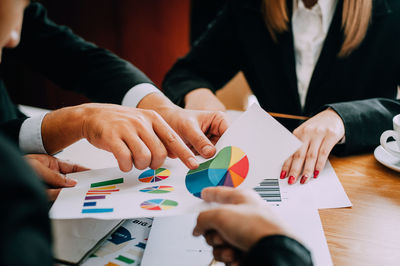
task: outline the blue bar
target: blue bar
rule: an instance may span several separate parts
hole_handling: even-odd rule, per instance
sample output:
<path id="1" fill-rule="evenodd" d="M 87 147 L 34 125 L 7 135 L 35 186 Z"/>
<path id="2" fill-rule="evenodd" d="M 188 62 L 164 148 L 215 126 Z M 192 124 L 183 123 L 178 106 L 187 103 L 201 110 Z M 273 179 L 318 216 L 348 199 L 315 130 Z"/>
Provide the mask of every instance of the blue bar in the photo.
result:
<path id="1" fill-rule="evenodd" d="M 101 209 L 82 209 L 82 213 L 102 213 L 113 212 L 113 208 L 105 208 Z"/>
<path id="2" fill-rule="evenodd" d="M 84 202 L 83 206 L 85 207 L 92 206 L 96 206 L 96 202 Z"/>

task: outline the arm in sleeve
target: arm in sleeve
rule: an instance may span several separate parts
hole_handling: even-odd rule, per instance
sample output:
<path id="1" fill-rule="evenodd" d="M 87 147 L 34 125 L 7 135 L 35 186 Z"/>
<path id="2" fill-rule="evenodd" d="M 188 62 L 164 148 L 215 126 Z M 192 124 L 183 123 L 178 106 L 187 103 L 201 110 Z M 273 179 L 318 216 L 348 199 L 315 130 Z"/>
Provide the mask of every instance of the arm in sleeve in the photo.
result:
<path id="1" fill-rule="evenodd" d="M 1 193 L 0 198 L 2 205 L 2 213 L 6 214 L 0 221 L 1 238 L 0 239 L 0 265 L 54 265 L 52 257 L 50 226 L 48 215 L 48 204 L 43 186 L 31 168 L 21 159 L 21 155 L 17 153 L 5 139 L 0 136 L 0 177 L 2 184 L 4 190 L 11 193 Z"/>
<path id="2" fill-rule="evenodd" d="M 7 54 L 28 65 L 33 69 L 43 74 L 55 83 L 62 88 L 82 93 L 94 101 L 121 104 L 123 98 L 128 91 L 133 87 L 142 83 L 148 83 L 152 84 L 152 81 L 143 73 L 127 61 L 123 60 L 107 50 L 100 48 L 93 44 L 84 40 L 73 33 L 68 27 L 56 25 L 53 21 L 48 18 L 45 8 L 38 3 L 32 3 L 25 12 L 20 44 L 17 48 L 7 51 Z"/>
<path id="3" fill-rule="evenodd" d="M 239 50 L 239 43 L 236 39 L 236 22 L 231 12 L 232 8 L 229 2 L 213 22 L 208 26 L 208 30 L 195 42 L 190 52 L 183 58 L 177 61 L 170 71 L 167 74 L 163 83 L 163 91 L 175 104 L 183 105 L 183 98 L 189 92 L 198 88 L 208 88 L 215 92 L 226 84 L 240 69 L 241 56 Z"/>
<path id="4" fill-rule="evenodd" d="M 380 136 L 385 130 L 392 129 L 392 120 L 394 116 L 400 113 L 400 101 L 383 98 L 373 98 L 375 99 L 370 99 L 332 104 L 326 105 L 336 111 L 343 121 L 345 128 L 345 136 L 346 140 L 344 144 L 338 145 L 333 152 L 344 155 L 361 152 L 369 151 L 378 145 L 380 141 Z"/>
<path id="5" fill-rule="evenodd" d="M 251 266 L 271 265 L 282 266 L 289 266 L 293 265 L 300 266 L 309 266 L 313 265 L 311 255 L 309 251 L 301 244 L 295 240 L 285 236 L 279 235 L 275 235 L 262 238 L 256 245 L 253 246 L 247 254 L 242 265 Z"/>

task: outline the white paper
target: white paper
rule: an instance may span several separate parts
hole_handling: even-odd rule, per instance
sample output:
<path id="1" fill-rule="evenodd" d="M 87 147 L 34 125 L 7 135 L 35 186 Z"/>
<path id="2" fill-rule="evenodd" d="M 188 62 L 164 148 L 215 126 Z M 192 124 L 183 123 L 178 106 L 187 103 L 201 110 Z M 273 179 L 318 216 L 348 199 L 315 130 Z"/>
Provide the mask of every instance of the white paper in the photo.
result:
<path id="1" fill-rule="evenodd" d="M 109 220 L 80 219 L 76 220 L 51 220 L 52 228 L 52 233 L 54 237 L 53 249 L 55 258 L 64 262 L 77 263 L 95 247 L 99 241 L 100 241 L 106 236 L 122 222 L 121 220 Z"/>
<path id="2" fill-rule="evenodd" d="M 287 194 L 288 193 L 296 194 L 301 193 L 311 193 L 314 204 L 318 209 L 335 208 L 351 207 L 352 205 L 342 185 L 329 161 L 328 160 L 324 169 L 316 179 L 310 178 L 309 182 L 303 185 L 298 182 L 293 185 L 289 185 L 286 180 L 288 179 L 280 180 L 280 184 L 281 190 Z"/>
<path id="3" fill-rule="evenodd" d="M 85 266 L 110 265 L 129 265 L 136 266 L 141 264 L 141 260 L 145 249 L 153 220 L 149 218 L 140 218 L 138 219 L 128 220 L 115 232 L 107 240 L 83 265 Z"/>
<path id="4" fill-rule="evenodd" d="M 197 215 L 193 214 L 174 217 L 163 217 L 155 218 L 148 242 L 142 261 L 142 266 L 164 265 L 165 266 L 184 266 L 188 265 L 195 266 L 202 266 L 209 265 L 212 259 L 212 248 L 207 245 L 203 237 L 192 237 L 192 231 L 195 226 Z M 286 205 L 274 208 L 275 212 L 289 225 L 290 230 L 311 252 L 314 265 L 319 266 L 328 266 L 333 265 L 321 223 L 317 210 L 311 206 Z"/>
<path id="5" fill-rule="evenodd" d="M 178 159 L 168 159 L 163 167 L 169 170 L 170 174 L 168 178 L 156 183 L 144 183 L 139 180 L 140 175 L 145 172 L 135 169 L 128 173 L 124 173 L 115 168 L 90 171 L 68 175 L 77 179 L 78 183 L 75 187 L 62 189 L 57 199 L 50 210 L 50 218 L 57 219 L 95 218 L 100 219 L 127 219 L 136 217 L 163 216 L 175 215 L 199 211 L 207 207 L 206 203 L 191 194 L 187 188 L 185 182 L 188 170 Z M 217 152 L 216 159 L 220 155 L 220 151 L 227 147 L 236 147 L 243 151 L 249 162 L 248 172 L 243 182 L 236 187 L 245 188 L 252 188 L 261 182 L 264 176 L 277 176 L 284 161 L 301 146 L 300 142 L 287 130 L 258 106 L 254 105 L 235 121 L 216 144 Z M 167 210 L 157 211 L 141 208 L 142 205 L 156 199 L 167 200 L 171 207 L 171 202 L 176 205 Z M 105 195 L 91 187 L 97 182 L 120 179 L 120 183 L 115 184 L 110 194 Z M 139 191 L 152 186 L 168 186 L 173 187 L 173 191 L 163 194 L 153 194 Z M 199 162 L 205 162 L 213 159 L 207 160 L 198 156 Z M 89 202 L 95 206 L 83 206 Z M 95 213 L 88 211 L 100 211 Z"/>

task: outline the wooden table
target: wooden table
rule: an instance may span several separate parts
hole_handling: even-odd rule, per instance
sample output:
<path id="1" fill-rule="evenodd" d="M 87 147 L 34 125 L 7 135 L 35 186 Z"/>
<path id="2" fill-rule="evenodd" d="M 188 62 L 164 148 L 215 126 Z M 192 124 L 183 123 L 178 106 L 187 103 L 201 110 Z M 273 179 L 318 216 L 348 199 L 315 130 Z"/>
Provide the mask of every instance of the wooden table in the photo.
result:
<path id="1" fill-rule="evenodd" d="M 330 160 L 344 188 L 353 204 L 353 208 L 335 209 L 328 209 L 319 211 L 327 240 L 334 264 L 342 266 L 373 265 L 385 266 L 390 265 L 400 265 L 400 173 L 391 170 L 378 163 L 372 154 L 343 157 L 330 156 Z"/>

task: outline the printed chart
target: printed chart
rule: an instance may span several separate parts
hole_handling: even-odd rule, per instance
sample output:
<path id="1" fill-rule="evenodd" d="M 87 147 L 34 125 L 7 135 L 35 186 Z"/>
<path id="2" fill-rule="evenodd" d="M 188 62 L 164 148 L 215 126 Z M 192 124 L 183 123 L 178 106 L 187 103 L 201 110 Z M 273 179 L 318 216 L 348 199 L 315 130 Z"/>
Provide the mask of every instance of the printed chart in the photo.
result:
<path id="1" fill-rule="evenodd" d="M 168 193 L 174 191 L 174 187 L 170 186 L 151 186 L 153 187 L 148 187 L 140 190 L 140 192 L 148 193 L 153 194 L 159 194 Z"/>
<path id="2" fill-rule="evenodd" d="M 171 173 L 168 169 L 164 168 L 160 168 L 155 170 L 151 169 L 150 169 L 142 173 L 138 178 L 140 182 L 147 183 L 153 183 L 161 181 L 167 179 L 171 174 Z"/>
<path id="3" fill-rule="evenodd" d="M 245 179 L 249 170 L 249 161 L 247 156 L 240 148 L 233 146 L 227 146 L 220 151 L 214 158 L 201 164 L 196 170 L 191 170 L 187 173 L 185 183 L 188 191 L 198 198 L 202 190 L 207 187 L 216 186 L 221 186 L 238 187 Z"/>
<path id="4" fill-rule="evenodd" d="M 153 199 L 145 201 L 139 206 L 143 209 L 159 211 L 164 210 L 168 210 L 174 208 L 178 206 L 178 204 L 176 201 L 165 199 Z"/>
<path id="5" fill-rule="evenodd" d="M 277 203 L 282 201 L 282 198 L 278 179 L 264 179 L 260 184 L 260 185 L 254 188 L 254 189 L 265 201 Z"/>
<path id="6" fill-rule="evenodd" d="M 115 210 L 112 208 L 97 208 L 102 200 L 104 200 L 113 193 L 120 191 L 116 185 L 124 182 L 123 178 L 114 179 L 90 184 L 90 188 L 86 194 L 85 199 L 83 205 L 82 214 L 94 213 L 103 213 L 112 212 Z"/>

